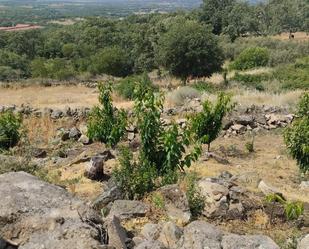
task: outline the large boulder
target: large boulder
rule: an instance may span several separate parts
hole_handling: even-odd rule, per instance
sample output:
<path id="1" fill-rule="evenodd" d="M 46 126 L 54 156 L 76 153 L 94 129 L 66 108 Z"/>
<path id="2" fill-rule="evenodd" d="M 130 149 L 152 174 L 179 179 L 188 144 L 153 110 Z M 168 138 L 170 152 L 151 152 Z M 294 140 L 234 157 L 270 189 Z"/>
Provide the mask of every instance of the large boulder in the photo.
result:
<path id="1" fill-rule="evenodd" d="M 118 249 L 127 249 L 126 242 L 127 237 L 125 229 L 121 226 L 119 218 L 118 218 L 114 216 L 109 219 L 105 221 L 107 227 L 108 235 L 108 244 Z"/>
<path id="2" fill-rule="evenodd" d="M 244 236 L 240 235 L 231 234 L 229 235 L 223 236 L 221 246 L 222 244 L 222 249 L 258 249 L 256 248 L 265 249 L 280 249 L 278 245 L 272 240 L 269 237 L 261 235 L 248 235 Z"/>
<path id="3" fill-rule="evenodd" d="M 116 185 L 115 181 L 111 178 L 107 183 L 106 187 L 102 193 L 94 200 L 92 204 L 95 209 L 99 210 L 106 206 L 110 203 L 116 201 L 114 200 L 122 199 L 124 196 L 123 191 Z"/>
<path id="4" fill-rule="evenodd" d="M 19 249 L 41 248 L 50 249 L 65 249 L 102 248 L 101 243 L 103 231 L 101 220 L 85 203 L 71 195 L 64 189 L 39 180 L 38 178 L 24 172 L 18 172 L 14 173 L 8 173 L 0 175 L 0 194 L 1 198 L 0 207 L 0 233 L 3 238 L 14 242 L 20 245 Z"/>
<path id="5" fill-rule="evenodd" d="M 174 185 L 167 185 L 157 190 L 158 194 L 159 194 L 163 197 L 164 203 L 164 207 L 168 216 L 171 220 L 180 224 L 188 224 L 191 219 L 191 214 L 188 201 L 185 193 L 181 190 L 177 184 L 172 184 Z"/>
<path id="6" fill-rule="evenodd" d="M 256 202 L 257 197 L 247 191 L 243 187 L 238 186 L 236 182 L 237 178 L 233 176 L 228 172 L 224 172 L 216 178 L 204 178 L 200 179 L 197 183 L 200 190 L 201 195 L 205 198 L 205 206 L 203 212 L 205 216 L 211 219 L 217 218 L 228 219 L 241 219 L 245 218 L 248 211 L 254 209 L 255 207 L 258 208 Z"/>
<path id="7" fill-rule="evenodd" d="M 149 223 L 145 224 L 141 231 L 141 236 L 147 240 L 157 240 L 160 235 L 160 234 L 162 227 L 160 224 Z"/>
<path id="8" fill-rule="evenodd" d="M 140 243 L 140 244 L 135 247 L 135 249 L 167 249 L 161 242 L 157 241 L 152 241 L 146 240 L 148 241 L 144 241 Z"/>
<path id="9" fill-rule="evenodd" d="M 184 230 L 183 235 L 178 242 L 176 247 L 173 248 L 182 249 L 203 249 L 207 248 L 214 249 L 221 249 L 220 241 L 223 235 L 223 233 L 217 228 L 215 226 L 203 221 L 194 221 L 185 227 Z"/>
<path id="10" fill-rule="evenodd" d="M 174 223 L 172 222 L 167 222 L 162 225 L 162 227 L 161 232 L 158 239 L 161 242 L 168 248 L 177 248 L 177 243 L 183 234 L 183 230 Z"/>

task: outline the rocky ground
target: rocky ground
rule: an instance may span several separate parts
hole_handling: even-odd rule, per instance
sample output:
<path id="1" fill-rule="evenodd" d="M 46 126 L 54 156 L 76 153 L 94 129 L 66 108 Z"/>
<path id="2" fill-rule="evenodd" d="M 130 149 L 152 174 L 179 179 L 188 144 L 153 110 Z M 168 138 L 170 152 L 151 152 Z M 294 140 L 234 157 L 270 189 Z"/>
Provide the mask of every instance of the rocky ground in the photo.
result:
<path id="1" fill-rule="evenodd" d="M 35 108 L 28 105 L 16 106 L 0 106 L 0 112 L 10 109 L 23 115 L 29 141 L 25 141 L 9 155 L 1 155 L 0 166 L 2 170 L 6 167 L 18 172 L 0 174 L 0 249 L 19 248 L 23 249 L 38 248 L 54 249 L 69 248 L 123 248 L 154 249 L 158 248 L 183 249 L 257 249 L 288 248 L 309 249 L 309 186 L 308 179 L 300 176 L 295 162 L 286 154 L 281 132 L 294 118 L 293 112 L 284 108 L 260 106 L 238 107 L 226 119 L 221 137 L 213 144 L 214 156 L 205 155 L 187 171 L 198 174 L 197 184 L 206 203 L 201 216 L 195 218 L 190 210 L 185 183 L 164 186 L 139 201 L 124 200 L 122 193 L 110 177 L 113 169 L 117 164 L 118 149 L 107 149 L 104 145 L 90 141 L 86 134 L 85 120 L 90 108 Z M 299 200 L 304 202 L 305 213 L 296 221 L 287 221 L 282 206 L 265 202 L 265 196 L 270 193 L 277 193 L 289 200 Z M 165 108 L 162 121 L 168 126 L 173 119 L 182 127 L 186 126 L 185 115 L 201 110 L 200 99 L 193 99 L 181 107 Z M 127 130 L 127 138 L 122 143 L 129 145 L 134 150 L 138 150 L 139 136 L 133 123 Z M 37 177 L 24 172 L 26 165 L 36 165 Z M 245 151 L 245 142 L 254 140 L 254 152 Z"/>

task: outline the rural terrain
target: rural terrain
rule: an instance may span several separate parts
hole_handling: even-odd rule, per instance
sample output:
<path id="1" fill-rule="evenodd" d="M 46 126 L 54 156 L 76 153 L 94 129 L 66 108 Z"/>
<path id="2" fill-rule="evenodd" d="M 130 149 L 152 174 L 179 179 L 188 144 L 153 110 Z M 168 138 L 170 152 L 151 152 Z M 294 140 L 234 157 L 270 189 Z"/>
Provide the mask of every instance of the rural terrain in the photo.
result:
<path id="1" fill-rule="evenodd" d="M 88 4 L 81 1 L 0 1 L 0 111 L 0 249 L 104 249 L 309 249 L 309 28 L 308 4 L 306 0 L 287 1 L 224 1 L 219 5 L 215 0 L 193 1 L 130 1 L 126 8 L 126 1 L 94 1 Z"/>

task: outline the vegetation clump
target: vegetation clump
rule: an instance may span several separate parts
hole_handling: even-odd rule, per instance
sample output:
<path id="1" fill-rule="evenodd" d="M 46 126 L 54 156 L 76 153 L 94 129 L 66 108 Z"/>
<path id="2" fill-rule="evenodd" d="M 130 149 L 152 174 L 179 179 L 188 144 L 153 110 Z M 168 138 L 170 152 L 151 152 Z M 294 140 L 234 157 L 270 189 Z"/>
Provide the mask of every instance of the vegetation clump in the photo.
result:
<path id="1" fill-rule="evenodd" d="M 283 205 L 285 214 L 287 220 L 293 220 L 297 219 L 303 214 L 304 210 L 304 205 L 302 202 L 296 201 L 297 202 L 289 201 L 285 200 L 283 197 L 277 194 L 271 194 L 267 196 L 266 197 L 266 201 L 272 203 L 277 202 Z"/>
<path id="2" fill-rule="evenodd" d="M 138 75 L 128 76 L 118 81 L 116 85 L 115 89 L 118 94 L 126 99 L 133 100 L 135 95 L 134 94 L 136 87 L 140 84 L 144 85 L 145 87 L 149 87 L 155 89 L 155 86 L 153 86 L 152 82 L 146 73 L 142 75 Z"/>
<path id="3" fill-rule="evenodd" d="M 99 101 L 102 106 L 101 107 L 97 106 L 93 108 L 89 116 L 87 125 L 88 129 L 88 134 L 89 138 L 95 141 L 99 141 L 105 143 L 110 146 L 115 146 L 120 140 L 124 135 L 127 122 L 127 116 L 125 110 L 115 110 L 112 104 L 111 95 L 111 84 L 100 84 L 99 87 L 100 94 L 99 97 Z"/>
<path id="4" fill-rule="evenodd" d="M 22 120 L 20 116 L 18 115 L 13 114 L 11 111 L 7 111 L 7 112 L 0 114 L 0 150 L 5 150 L 15 146 L 19 141 L 21 136 L 20 131 L 20 129 L 22 125 Z"/>
<path id="5" fill-rule="evenodd" d="M 213 104 L 207 99 L 203 104 L 203 111 L 195 115 L 191 119 L 191 128 L 196 138 L 204 144 L 208 144 L 208 153 L 210 150 L 210 146 L 211 142 L 215 140 L 218 136 L 222 128 L 222 123 L 223 119 L 228 112 L 231 111 L 234 106 L 231 102 L 231 97 L 223 93 L 220 93 L 217 98 L 217 103 Z"/>
<path id="6" fill-rule="evenodd" d="M 197 185 L 197 178 L 196 174 L 188 174 L 186 178 L 186 182 L 187 186 L 186 191 L 186 196 L 187 196 L 190 209 L 192 216 L 195 218 L 202 214 L 203 211 L 205 207 L 205 202 L 204 198 L 201 194 L 199 189 Z"/>
<path id="7" fill-rule="evenodd" d="M 269 60 L 269 53 L 267 49 L 266 48 L 258 47 L 251 47 L 253 48 L 248 48 L 246 49 L 242 52 L 240 54 L 231 65 L 232 70 L 233 69 L 240 70 L 245 70 L 257 67 L 262 67 L 267 65 Z"/>
<path id="8" fill-rule="evenodd" d="M 186 130 L 181 133 L 177 125 L 173 123 L 169 128 L 165 129 L 161 120 L 161 116 L 163 105 L 163 97 L 161 93 L 155 94 L 151 88 L 146 88 L 140 84 L 136 90 L 135 109 L 135 116 L 137 123 L 137 128 L 141 138 L 141 142 L 139 154 L 137 160 L 133 160 L 133 157 L 127 152 L 121 154 L 120 167 L 113 173 L 119 186 L 129 199 L 140 198 L 146 193 L 162 185 L 175 183 L 178 179 L 179 171 L 184 171 L 184 167 L 190 167 L 191 163 L 197 159 L 201 152 L 198 142 L 191 151 L 190 146 L 192 139 L 190 131 Z"/>
<path id="9" fill-rule="evenodd" d="M 301 171 L 305 172 L 309 172 L 309 94 L 307 91 L 302 97 L 298 105 L 298 110 L 296 115 L 297 115 L 295 120 L 290 127 L 286 128 L 284 135 L 285 142 L 290 153 L 294 159 L 296 159 L 298 165 Z"/>

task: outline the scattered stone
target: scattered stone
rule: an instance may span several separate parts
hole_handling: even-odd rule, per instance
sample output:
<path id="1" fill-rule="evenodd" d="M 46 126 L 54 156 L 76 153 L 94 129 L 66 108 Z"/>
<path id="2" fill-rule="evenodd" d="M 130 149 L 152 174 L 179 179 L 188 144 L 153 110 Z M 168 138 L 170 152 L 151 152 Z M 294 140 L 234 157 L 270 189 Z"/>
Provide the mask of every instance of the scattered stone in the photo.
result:
<path id="1" fill-rule="evenodd" d="M 280 196 L 283 197 L 283 195 L 280 191 L 275 188 L 268 185 L 262 180 L 261 180 L 258 186 L 258 187 L 265 196 L 266 194 L 266 196 L 271 194 L 275 194 Z"/>
<path id="2" fill-rule="evenodd" d="M 269 237 L 261 235 L 248 235 L 244 236 L 232 234 L 228 235 L 223 236 L 222 241 L 222 249 L 241 249 L 239 248 L 246 249 L 255 249 L 259 248 L 264 249 L 280 249 L 278 245 L 274 242 Z"/>
<path id="3" fill-rule="evenodd" d="M 74 127 L 70 129 L 69 132 L 69 138 L 77 141 L 80 137 L 81 136 L 81 132 L 75 127 Z"/>
<path id="4" fill-rule="evenodd" d="M 79 131 L 80 131 L 82 135 L 87 135 L 88 131 L 88 129 L 87 125 L 83 124 L 79 125 Z"/>
<path id="5" fill-rule="evenodd" d="M 297 249 L 308 249 L 309 247 L 309 234 L 308 234 L 304 236 L 299 242 L 297 246 Z"/>
<path id="6" fill-rule="evenodd" d="M 61 141 L 66 141 L 70 139 L 70 135 L 68 134 L 70 134 L 69 130 L 60 130 Z"/>
<path id="7" fill-rule="evenodd" d="M 129 141 L 133 141 L 135 137 L 135 133 L 133 132 L 129 132 L 127 136 Z"/>
<path id="8" fill-rule="evenodd" d="M 246 128 L 246 126 L 239 124 L 233 124 L 235 125 L 231 126 L 231 129 L 237 133 L 237 134 L 241 134 L 245 132 Z"/>
<path id="9" fill-rule="evenodd" d="M 104 175 L 104 158 L 100 156 L 95 156 L 91 158 L 90 162 L 86 164 L 86 166 L 84 174 L 86 177 L 92 180 L 102 180 Z"/>
<path id="10" fill-rule="evenodd" d="M 89 137 L 85 135 L 81 135 L 79 139 L 78 138 L 78 142 L 82 143 L 82 144 L 86 145 L 90 144 L 90 140 Z"/>
<path id="11" fill-rule="evenodd" d="M 104 174 L 104 162 L 113 158 L 115 158 L 114 157 L 110 151 L 111 150 L 107 150 L 102 153 L 98 154 L 97 155 L 92 157 L 89 163 L 86 164 L 85 172 L 84 175 L 88 178 L 92 180 L 103 180 Z"/>
<path id="12" fill-rule="evenodd" d="M 309 190 L 309 181 L 302 181 L 300 185 L 299 184 L 300 189 L 305 190 Z"/>
<path id="13" fill-rule="evenodd" d="M 58 110 L 52 110 L 51 114 L 50 115 L 51 118 L 54 119 L 58 119 L 63 117 L 63 112 L 61 110 L 57 109 Z"/>
<path id="14" fill-rule="evenodd" d="M 198 181 L 198 185 L 202 195 L 205 197 L 205 207 L 203 213 L 206 216 L 210 218 L 221 216 L 226 213 L 228 209 L 228 205 L 226 196 L 227 196 L 229 192 L 228 188 L 224 186 L 217 183 L 211 182 L 210 178 L 205 178 Z"/>
<path id="15" fill-rule="evenodd" d="M 36 158 L 44 158 L 48 155 L 47 154 L 46 150 L 39 148 L 35 148 L 33 149 L 32 150 L 32 156 Z"/>
<path id="16" fill-rule="evenodd" d="M 121 220 L 139 217 L 144 217 L 150 210 L 149 206 L 143 202 L 130 200 L 115 200 L 113 204 L 110 211 L 108 216 L 116 216 L 120 218 Z"/>
<path id="17" fill-rule="evenodd" d="M 254 126 L 254 121 L 255 121 L 253 116 L 249 115 L 240 115 L 236 117 L 235 116 L 235 121 L 233 121 L 237 124 L 239 124 L 245 126 L 249 125 L 250 126 Z"/>

